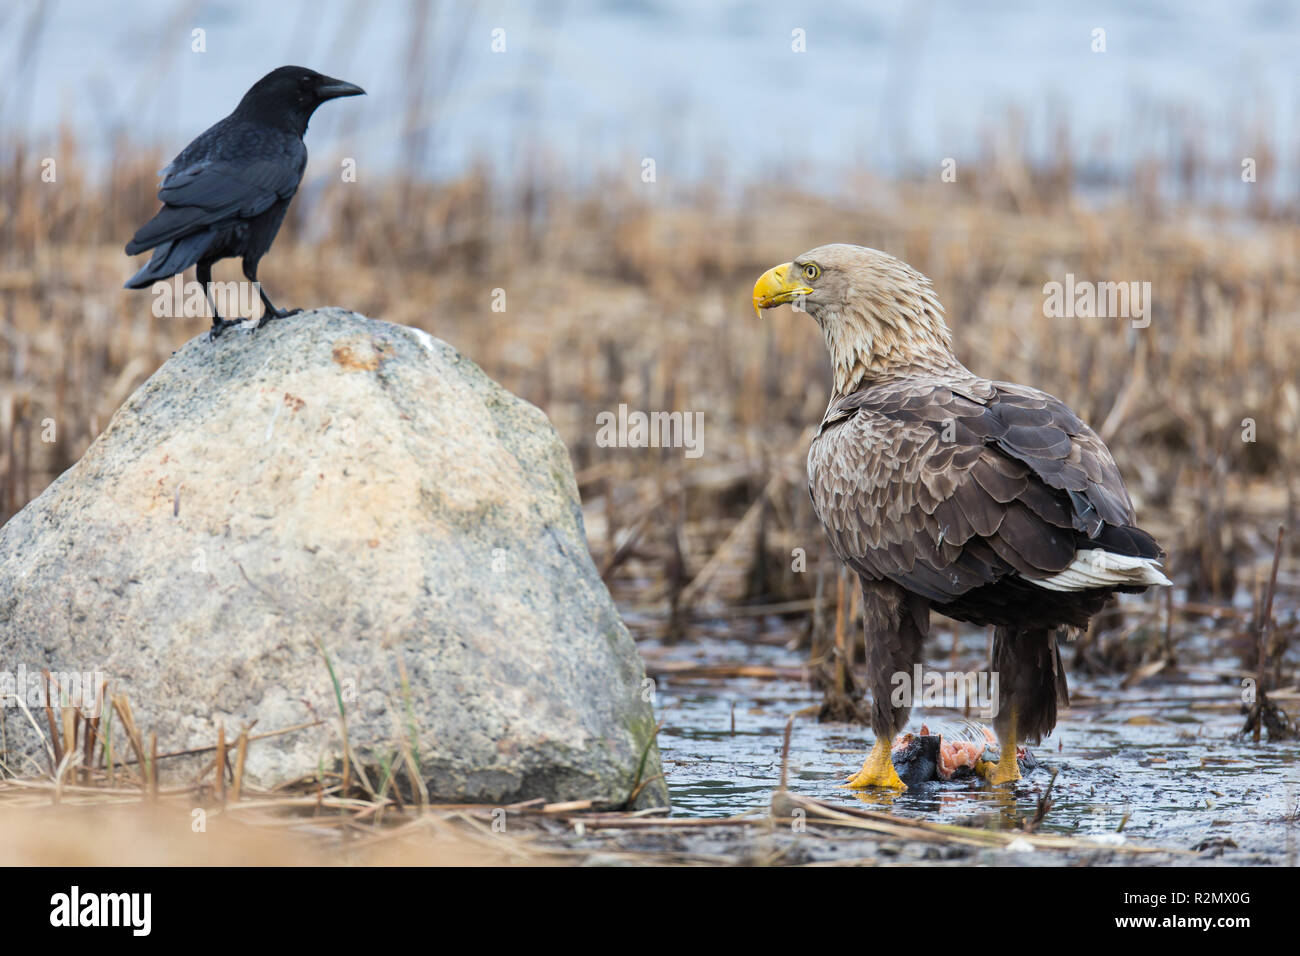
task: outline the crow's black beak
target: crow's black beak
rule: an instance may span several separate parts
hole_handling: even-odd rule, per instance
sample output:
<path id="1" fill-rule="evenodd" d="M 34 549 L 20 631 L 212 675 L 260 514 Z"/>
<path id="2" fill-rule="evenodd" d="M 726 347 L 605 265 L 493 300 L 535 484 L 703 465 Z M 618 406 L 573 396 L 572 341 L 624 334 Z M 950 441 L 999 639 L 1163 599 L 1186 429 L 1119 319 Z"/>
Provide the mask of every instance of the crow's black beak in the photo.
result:
<path id="1" fill-rule="evenodd" d="M 344 81 L 331 78 L 326 78 L 316 89 L 317 95 L 321 101 L 335 98 L 359 95 L 365 95 L 365 90 L 354 84 Z"/>

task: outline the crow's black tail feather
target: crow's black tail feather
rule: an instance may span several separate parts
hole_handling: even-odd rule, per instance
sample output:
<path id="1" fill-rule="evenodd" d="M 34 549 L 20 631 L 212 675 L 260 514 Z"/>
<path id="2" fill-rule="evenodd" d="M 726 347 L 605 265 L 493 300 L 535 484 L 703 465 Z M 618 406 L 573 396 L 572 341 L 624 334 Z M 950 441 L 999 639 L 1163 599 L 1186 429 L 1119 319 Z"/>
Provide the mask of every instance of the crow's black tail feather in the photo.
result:
<path id="1" fill-rule="evenodd" d="M 160 244 L 146 264 L 126 282 L 125 287 L 129 289 L 146 288 L 156 281 L 169 278 L 196 263 L 207 250 L 212 236 L 207 230 Z"/>

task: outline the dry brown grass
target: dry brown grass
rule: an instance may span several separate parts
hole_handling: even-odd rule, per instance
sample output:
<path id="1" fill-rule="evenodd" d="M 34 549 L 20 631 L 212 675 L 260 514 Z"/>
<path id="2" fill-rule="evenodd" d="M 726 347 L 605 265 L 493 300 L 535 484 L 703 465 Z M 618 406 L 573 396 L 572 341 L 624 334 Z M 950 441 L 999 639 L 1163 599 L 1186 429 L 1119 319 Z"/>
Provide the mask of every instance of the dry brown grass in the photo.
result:
<path id="1" fill-rule="evenodd" d="M 0 862 L 8 866 L 335 866 L 339 865 L 448 866 L 552 865 L 559 859 L 504 836 L 478 837 L 457 826 L 430 817 L 404 829 L 369 829 L 346 835 L 331 819 L 323 822 L 268 812 L 208 809 L 202 832 L 194 830 L 196 808 L 182 801 L 114 803 L 99 799 L 81 806 L 43 804 L 26 808 L 0 807 Z"/>

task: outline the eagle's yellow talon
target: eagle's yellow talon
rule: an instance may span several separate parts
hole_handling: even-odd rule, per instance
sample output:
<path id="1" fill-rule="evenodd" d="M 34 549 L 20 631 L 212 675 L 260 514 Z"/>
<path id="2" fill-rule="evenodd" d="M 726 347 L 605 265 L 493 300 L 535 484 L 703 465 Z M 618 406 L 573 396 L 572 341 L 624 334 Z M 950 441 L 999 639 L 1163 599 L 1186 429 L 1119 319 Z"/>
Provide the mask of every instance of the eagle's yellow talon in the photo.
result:
<path id="1" fill-rule="evenodd" d="M 1010 750 L 1011 756 L 1009 762 L 1006 756 L 1002 756 L 996 764 L 991 761 L 980 761 L 976 766 L 976 771 L 991 784 L 996 785 L 1017 782 L 1021 777 L 1014 747 Z"/>
<path id="2" fill-rule="evenodd" d="M 1018 760 L 1017 733 L 1017 715 L 1013 706 L 1006 724 L 999 730 L 999 742 L 1000 750 L 999 759 L 996 764 L 991 761 L 979 760 L 975 770 L 991 784 L 998 785 L 1015 782 L 1021 779 Z"/>
<path id="3" fill-rule="evenodd" d="M 884 738 L 878 738 L 861 769 L 846 782 L 845 786 L 851 789 L 865 789 L 875 787 L 888 788 L 902 791 L 907 789 L 892 762 L 890 742 Z"/>

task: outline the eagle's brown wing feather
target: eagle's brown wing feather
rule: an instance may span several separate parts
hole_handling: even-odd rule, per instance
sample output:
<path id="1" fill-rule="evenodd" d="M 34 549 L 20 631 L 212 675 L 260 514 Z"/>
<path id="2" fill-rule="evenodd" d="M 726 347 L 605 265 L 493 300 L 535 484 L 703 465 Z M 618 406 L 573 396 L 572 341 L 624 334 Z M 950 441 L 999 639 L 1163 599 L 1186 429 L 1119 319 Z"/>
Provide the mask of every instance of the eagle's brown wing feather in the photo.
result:
<path id="1" fill-rule="evenodd" d="M 973 378 L 964 381 L 903 379 L 862 389 L 833 403 L 809 452 L 809 481 L 813 503 L 837 554 L 859 573 L 874 579 L 888 579 L 941 605 L 1011 574 L 1042 579 L 1065 569 L 1076 556 L 1080 543 L 1102 534 L 1106 548 L 1140 555 L 1155 546 L 1132 536 L 1133 508 L 1113 459 L 1100 439 L 1062 402 L 1037 390 Z"/>

